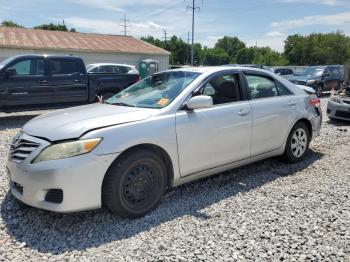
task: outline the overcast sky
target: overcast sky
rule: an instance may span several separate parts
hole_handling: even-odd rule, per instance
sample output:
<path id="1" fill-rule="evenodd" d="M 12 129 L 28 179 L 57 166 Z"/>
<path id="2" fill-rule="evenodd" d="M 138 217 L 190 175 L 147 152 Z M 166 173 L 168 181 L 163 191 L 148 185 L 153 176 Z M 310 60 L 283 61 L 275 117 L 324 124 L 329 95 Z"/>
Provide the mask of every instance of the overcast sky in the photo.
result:
<path id="1" fill-rule="evenodd" d="M 328 32 L 341 30 L 350 36 L 350 0 L 215 0 L 198 0 L 195 2 L 200 8 L 200 12 L 196 14 L 196 30 L 195 41 L 207 46 L 212 47 L 216 40 L 224 35 L 231 36 L 237 36 L 249 45 L 268 46 L 279 51 L 283 51 L 283 41 L 288 34 L 308 34 L 314 32 Z M 187 33 L 191 26 L 191 13 L 186 11 L 186 6 L 193 2 L 187 0 L 30 0 L 0 0 L 0 20 L 12 20 L 27 27 L 32 27 L 36 25 L 50 22 L 59 23 L 64 19 L 67 25 L 76 29 L 81 32 L 87 32 L 121 34 L 120 19 L 126 14 L 130 21 L 129 34 L 136 37 L 151 35 L 160 38 L 164 36 L 163 30 L 167 31 L 168 36 L 175 35 L 187 40 Z"/>

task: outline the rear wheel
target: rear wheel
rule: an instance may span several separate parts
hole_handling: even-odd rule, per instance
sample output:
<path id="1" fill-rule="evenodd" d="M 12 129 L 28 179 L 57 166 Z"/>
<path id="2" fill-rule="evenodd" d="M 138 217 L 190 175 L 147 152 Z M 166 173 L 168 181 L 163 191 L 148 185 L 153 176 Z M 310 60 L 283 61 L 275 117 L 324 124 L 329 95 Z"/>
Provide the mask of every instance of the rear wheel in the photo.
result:
<path id="1" fill-rule="evenodd" d="M 115 162 L 107 172 L 103 185 L 102 199 L 105 206 L 112 212 L 128 218 L 135 218 L 140 217 L 150 212 L 158 206 L 165 191 L 167 183 L 166 167 L 161 158 L 154 152 L 147 150 L 140 150 L 127 154 Z"/>
<path id="2" fill-rule="evenodd" d="M 309 147 L 310 139 L 310 133 L 305 123 L 299 122 L 293 128 L 290 133 L 288 137 L 284 154 L 284 159 L 290 163 L 294 163 L 298 162 L 302 160 L 306 154 Z"/>

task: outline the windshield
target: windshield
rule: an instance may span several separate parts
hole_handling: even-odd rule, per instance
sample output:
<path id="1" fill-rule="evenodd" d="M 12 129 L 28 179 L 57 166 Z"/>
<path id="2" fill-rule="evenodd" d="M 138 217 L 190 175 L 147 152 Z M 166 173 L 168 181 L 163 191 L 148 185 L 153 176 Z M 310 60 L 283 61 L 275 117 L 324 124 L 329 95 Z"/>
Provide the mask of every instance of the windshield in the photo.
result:
<path id="1" fill-rule="evenodd" d="M 88 72 L 95 67 L 94 65 L 90 64 L 86 66 L 86 69 Z"/>
<path id="2" fill-rule="evenodd" d="M 0 69 L 1 69 L 6 65 L 11 62 L 14 58 L 10 57 L 11 58 L 8 58 L 4 60 L 0 63 Z"/>
<path id="3" fill-rule="evenodd" d="M 308 68 L 306 69 L 297 75 L 302 76 L 313 76 L 318 77 L 322 75 L 324 70 L 323 68 Z"/>
<path id="4" fill-rule="evenodd" d="M 144 79 L 105 101 L 105 103 L 117 105 L 147 108 L 153 108 L 158 109 L 166 107 L 194 80 L 201 74 L 197 72 L 183 71 L 166 71 L 168 72 L 159 73 Z"/>

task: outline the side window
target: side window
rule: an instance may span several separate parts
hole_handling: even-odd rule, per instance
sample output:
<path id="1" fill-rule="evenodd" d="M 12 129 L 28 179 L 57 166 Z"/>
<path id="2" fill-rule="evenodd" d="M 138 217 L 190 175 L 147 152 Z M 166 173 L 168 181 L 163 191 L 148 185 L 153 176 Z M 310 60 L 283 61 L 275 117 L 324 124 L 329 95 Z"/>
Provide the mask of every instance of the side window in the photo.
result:
<path id="1" fill-rule="evenodd" d="M 76 61 L 68 59 L 50 59 L 49 64 L 50 71 L 52 75 L 64 75 L 76 73 L 81 71 L 80 68 L 79 63 Z"/>
<path id="2" fill-rule="evenodd" d="M 292 95 L 292 92 L 282 84 L 280 82 L 276 81 L 275 82 L 277 90 L 278 96 L 281 96 Z"/>
<path id="3" fill-rule="evenodd" d="M 259 75 L 255 75 L 247 74 L 245 75 L 248 85 L 250 94 L 252 99 L 255 99 L 273 97 L 278 96 L 277 90 L 275 82 L 271 79 L 267 77 Z"/>
<path id="4" fill-rule="evenodd" d="M 33 61 L 32 74 L 35 75 L 44 75 L 44 60 L 42 59 L 36 59 L 34 60 Z"/>
<path id="5" fill-rule="evenodd" d="M 31 68 L 32 60 L 28 59 L 27 60 L 23 60 L 16 63 L 12 66 L 11 67 L 15 69 L 18 75 L 30 75 L 31 71 Z"/>
<path id="6" fill-rule="evenodd" d="M 327 76 L 331 76 L 331 70 L 328 68 L 326 68 L 324 72 L 325 77 L 327 74 Z"/>
<path id="7" fill-rule="evenodd" d="M 44 75 L 44 60 L 42 59 L 26 59 L 28 60 L 23 60 L 16 63 L 12 66 L 11 67 L 15 69 L 18 75 Z"/>
<path id="8" fill-rule="evenodd" d="M 202 94 L 210 96 L 213 98 L 213 104 L 215 105 L 235 102 L 241 99 L 238 79 L 238 75 L 232 74 L 228 74 L 221 76 L 212 78 L 208 83 L 206 83 L 202 90 Z"/>
<path id="9" fill-rule="evenodd" d="M 129 72 L 130 70 L 130 69 L 124 66 L 117 66 L 117 68 L 116 73 L 125 74 Z"/>
<path id="10" fill-rule="evenodd" d="M 285 69 L 285 75 L 292 75 L 293 73 L 294 72 L 290 69 Z"/>

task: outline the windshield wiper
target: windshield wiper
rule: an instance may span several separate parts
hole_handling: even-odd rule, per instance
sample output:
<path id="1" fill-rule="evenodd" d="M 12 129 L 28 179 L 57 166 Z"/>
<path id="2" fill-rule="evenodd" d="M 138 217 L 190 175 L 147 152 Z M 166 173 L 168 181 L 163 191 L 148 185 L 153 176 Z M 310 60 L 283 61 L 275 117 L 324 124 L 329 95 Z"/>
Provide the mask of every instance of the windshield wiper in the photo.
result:
<path id="1" fill-rule="evenodd" d="M 134 105 L 121 102 L 116 102 L 114 103 L 108 103 L 108 104 L 120 106 L 131 107 L 137 107 Z"/>

